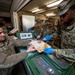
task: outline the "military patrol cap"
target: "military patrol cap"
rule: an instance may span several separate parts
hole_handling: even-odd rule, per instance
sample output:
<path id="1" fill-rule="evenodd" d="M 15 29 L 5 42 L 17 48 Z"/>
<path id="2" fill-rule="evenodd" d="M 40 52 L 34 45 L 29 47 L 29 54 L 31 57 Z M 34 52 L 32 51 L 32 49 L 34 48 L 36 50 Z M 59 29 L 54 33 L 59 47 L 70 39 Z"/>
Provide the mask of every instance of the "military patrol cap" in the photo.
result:
<path id="1" fill-rule="evenodd" d="M 63 0 L 58 6 L 58 14 L 59 16 L 64 14 L 69 10 L 71 6 L 75 5 L 75 0 Z"/>

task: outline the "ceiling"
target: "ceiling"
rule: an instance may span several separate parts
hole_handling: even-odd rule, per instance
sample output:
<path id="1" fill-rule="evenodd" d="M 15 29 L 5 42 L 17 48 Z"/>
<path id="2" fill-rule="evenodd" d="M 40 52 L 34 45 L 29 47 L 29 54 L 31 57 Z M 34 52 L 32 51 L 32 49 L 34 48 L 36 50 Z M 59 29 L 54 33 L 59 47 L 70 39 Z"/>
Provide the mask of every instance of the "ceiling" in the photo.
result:
<path id="1" fill-rule="evenodd" d="M 52 12 L 57 13 L 57 10 L 56 9 L 52 9 L 45 6 L 53 1 L 59 1 L 57 0 L 31 0 L 30 2 L 21 9 L 21 11 L 29 13 L 31 13 L 31 10 L 38 7 L 39 8 L 45 10 L 41 13 L 43 14 L 47 14 L 46 13 L 54 11 Z M 0 0 L 0 12 L 10 12 L 11 7 L 13 0 Z M 36 13 L 35 12 L 35 14 L 36 14 Z"/>
<path id="2" fill-rule="evenodd" d="M 13 0 L 0 0 L 0 12 L 9 12 L 11 8 L 11 5 Z"/>
<path id="3" fill-rule="evenodd" d="M 53 9 L 46 7 L 46 5 L 54 1 L 59 1 L 57 0 L 32 0 L 31 2 L 21 9 L 21 11 L 29 13 L 31 13 L 31 10 L 35 8 L 39 8 L 44 10 L 44 11 L 40 13 L 45 14 L 51 12 L 57 13 L 57 9 Z M 35 12 L 34 14 L 36 14 Z"/>

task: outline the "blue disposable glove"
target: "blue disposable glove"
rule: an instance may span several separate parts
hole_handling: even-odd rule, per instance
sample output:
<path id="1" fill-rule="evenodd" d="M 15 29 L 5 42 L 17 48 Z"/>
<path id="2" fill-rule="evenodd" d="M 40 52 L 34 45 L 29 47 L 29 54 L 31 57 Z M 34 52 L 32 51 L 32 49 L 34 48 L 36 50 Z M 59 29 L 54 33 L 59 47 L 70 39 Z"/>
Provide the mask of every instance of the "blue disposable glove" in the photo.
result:
<path id="1" fill-rule="evenodd" d="M 44 53 L 49 54 L 53 54 L 54 50 L 54 48 L 45 48 L 44 51 Z"/>
<path id="2" fill-rule="evenodd" d="M 46 41 L 47 41 L 51 40 L 52 36 L 48 35 L 45 36 Z"/>
<path id="3" fill-rule="evenodd" d="M 29 27 L 28 32 L 31 32 L 31 29 Z"/>

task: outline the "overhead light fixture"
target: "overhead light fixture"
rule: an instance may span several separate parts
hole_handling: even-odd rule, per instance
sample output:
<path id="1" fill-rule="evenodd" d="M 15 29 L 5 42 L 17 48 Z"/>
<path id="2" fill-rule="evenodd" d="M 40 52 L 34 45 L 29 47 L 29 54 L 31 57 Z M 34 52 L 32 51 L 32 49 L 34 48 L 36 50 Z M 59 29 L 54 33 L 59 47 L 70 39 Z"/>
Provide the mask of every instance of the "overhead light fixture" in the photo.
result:
<path id="1" fill-rule="evenodd" d="M 36 9 L 32 11 L 32 13 L 40 11 L 40 9 Z"/>
<path id="2" fill-rule="evenodd" d="M 33 13 L 37 12 L 42 11 L 42 9 L 36 8 L 37 9 L 33 9 L 32 12 Z"/>
<path id="3" fill-rule="evenodd" d="M 48 10 L 53 10 L 57 9 L 57 7 L 53 7 Z"/>
<path id="4" fill-rule="evenodd" d="M 35 13 L 38 14 L 45 12 L 45 10 L 41 9 L 43 10 L 41 10 Z"/>
<path id="5" fill-rule="evenodd" d="M 57 9 L 57 7 L 52 7 L 54 8 L 50 8 L 53 9 Z"/>
<path id="6" fill-rule="evenodd" d="M 46 16 L 55 16 L 57 14 L 51 13 L 47 13 Z"/>
<path id="7" fill-rule="evenodd" d="M 62 2 L 64 0 L 61 0 L 54 2 L 47 5 L 47 7 L 51 7 L 56 6 Z"/>

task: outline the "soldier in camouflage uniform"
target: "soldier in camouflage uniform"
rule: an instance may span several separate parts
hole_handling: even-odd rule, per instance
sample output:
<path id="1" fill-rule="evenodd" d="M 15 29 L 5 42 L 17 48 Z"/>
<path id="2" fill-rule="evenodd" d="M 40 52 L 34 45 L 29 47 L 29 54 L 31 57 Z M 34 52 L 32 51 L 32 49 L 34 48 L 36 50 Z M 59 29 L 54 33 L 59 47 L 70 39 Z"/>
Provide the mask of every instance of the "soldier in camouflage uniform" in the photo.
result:
<path id="1" fill-rule="evenodd" d="M 62 38 L 61 43 L 61 47 L 63 48 L 70 49 L 75 48 L 75 0 L 64 0 L 58 7 L 59 14 L 62 26 L 63 24 L 64 26 L 64 27 L 61 31 L 61 40 Z"/>
<path id="2" fill-rule="evenodd" d="M 65 0 L 63 1 L 59 4 L 58 9 L 59 14 L 61 23 L 63 26 L 60 26 L 64 28 L 61 28 L 61 46 L 62 50 L 59 49 L 55 51 L 57 51 L 57 54 L 61 55 L 68 59 L 69 58 L 74 60 L 75 62 L 75 0 Z"/>
<path id="3" fill-rule="evenodd" d="M 61 24 L 62 24 L 61 29 L 61 49 L 55 49 L 54 52 L 56 51 L 56 54 L 64 57 L 68 59 L 69 58 L 75 62 L 75 0 L 63 0 L 58 6 L 58 10 L 60 18 Z"/>
<path id="4" fill-rule="evenodd" d="M 10 75 L 10 71 L 14 65 L 15 65 L 21 61 L 27 56 L 28 52 L 31 52 L 36 50 L 32 47 L 34 46 L 32 46 L 26 51 L 22 53 L 17 53 L 16 55 L 14 46 L 27 46 L 30 41 L 28 41 L 30 40 L 26 41 L 22 40 L 24 41 L 20 40 L 14 40 L 9 37 L 9 36 L 4 34 L 3 32 L 3 28 L 1 26 L 0 29 L 0 75 Z"/>

